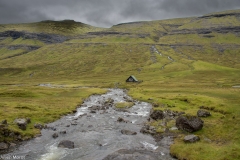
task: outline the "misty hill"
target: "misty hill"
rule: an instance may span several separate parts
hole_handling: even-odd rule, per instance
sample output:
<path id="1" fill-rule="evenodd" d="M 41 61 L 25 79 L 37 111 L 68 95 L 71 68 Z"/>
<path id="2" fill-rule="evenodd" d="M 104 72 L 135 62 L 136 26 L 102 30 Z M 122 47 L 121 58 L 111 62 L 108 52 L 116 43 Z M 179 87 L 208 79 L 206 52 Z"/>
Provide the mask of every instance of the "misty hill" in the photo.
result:
<path id="1" fill-rule="evenodd" d="M 36 76 L 50 75 L 55 76 L 72 75 L 76 76 L 90 74 L 105 74 L 122 72 L 136 74 L 140 69 L 149 73 L 149 71 L 168 72 L 179 70 L 193 70 L 194 66 L 200 63 L 210 63 L 219 66 L 223 66 L 238 69 L 240 68 L 239 62 L 240 58 L 239 50 L 240 10 L 210 14 L 200 17 L 174 19 L 142 22 L 134 22 L 116 25 L 108 29 L 93 27 L 82 23 L 69 20 L 61 21 L 45 21 L 36 23 L 0 25 L 0 34 L 0 59 L 1 71 L 1 75 L 18 73 L 18 76 L 25 76 L 32 72 L 36 72 Z M 169 60 L 170 56 L 174 61 Z"/>

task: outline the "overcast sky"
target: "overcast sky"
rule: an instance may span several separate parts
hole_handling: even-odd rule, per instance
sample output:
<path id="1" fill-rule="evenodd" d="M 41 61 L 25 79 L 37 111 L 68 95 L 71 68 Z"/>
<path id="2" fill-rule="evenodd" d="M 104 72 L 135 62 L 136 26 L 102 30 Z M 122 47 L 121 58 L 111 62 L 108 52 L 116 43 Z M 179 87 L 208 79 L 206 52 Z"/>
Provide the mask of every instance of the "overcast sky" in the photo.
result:
<path id="1" fill-rule="evenodd" d="M 73 20 L 100 27 L 110 27 L 115 24 L 134 21 L 155 20 L 183 17 L 198 16 L 209 13 L 219 11 L 236 9 L 240 9 L 240 0 L 0 0 L 0 24 L 34 22 L 45 20 L 56 20 L 73 19 Z"/>

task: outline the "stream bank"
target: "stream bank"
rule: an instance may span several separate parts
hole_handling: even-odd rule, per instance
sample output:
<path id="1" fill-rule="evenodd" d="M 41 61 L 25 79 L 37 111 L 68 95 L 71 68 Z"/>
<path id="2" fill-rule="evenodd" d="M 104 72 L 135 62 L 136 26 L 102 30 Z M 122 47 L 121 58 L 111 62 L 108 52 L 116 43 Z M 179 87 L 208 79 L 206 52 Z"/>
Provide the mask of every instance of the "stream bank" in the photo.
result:
<path id="1" fill-rule="evenodd" d="M 11 153 L 2 155 L 6 157 L 21 156 L 28 160 L 38 159 L 39 160 L 83 160 L 122 159 L 130 160 L 131 159 L 156 159 L 169 160 L 173 159 L 169 153 L 169 147 L 172 142 L 172 137 L 167 136 L 156 142 L 154 138 L 147 134 L 142 134 L 140 131 L 149 118 L 151 108 L 152 108 L 151 104 L 134 100 L 126 94 L 125 90 L 119 89 L 109 89 L 108 93 L 101 95 L 93 95 L 86 99 L 82 105 L 77 110 L 76 114 L 67 115 L 56 121 L 47 125 L 47 127 L 41 131 L 41 136 L 28 141 Z M 133 102 L 134 104 L 131 108 L 125 109 L 115 109 L 114 104 L 121 102 Z M 72 149 L 58 147 L 59 143 L 64 140 L 68 140 L 74 143 L 74 148 Z"/>

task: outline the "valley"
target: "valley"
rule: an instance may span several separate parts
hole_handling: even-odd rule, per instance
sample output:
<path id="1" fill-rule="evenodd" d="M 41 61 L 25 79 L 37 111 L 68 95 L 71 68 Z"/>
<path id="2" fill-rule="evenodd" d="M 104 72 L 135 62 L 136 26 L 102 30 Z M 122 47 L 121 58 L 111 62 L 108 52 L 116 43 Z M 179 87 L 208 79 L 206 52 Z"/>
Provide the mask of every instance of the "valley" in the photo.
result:
<path id="1" fill-rule="evenodd" d="M 90 95 L 107 93 L 107 88 L 116 88 L 127 89 L 129 95 L 134 99 L 152 104 L 154 110 L 183 112 L 187 115 L 196 116 L 198 110 L 203 108 L 211 113 L 211 117 L 201 118 L 205 123 L 202 129 L 193 133 L 201 138 L 197 143 L 186 144 L 183 140 L 184 136 L 190 134 L 185 131 L 178 130 L 170 131 L 176 135 L 174 141 L 170 148 L 171 155 L 178 159 L 197 160 L 227 159 L 232 160 L 240 158 L 239 152 L 240 148 L 240 106 L 240 91 L 239 87 L 240 83 L 240 10 L 222 12 L 209 14 L 199 17 L 193 17 L 153 21 L 133 22 L 115 25 L 110 28 L 99 28 L 71 20 L 59 21 L 45 21 L 33 23 L 0 25 L 0 121 L 7 120 L 8 125 L 0 124 L 0 142 L 12 142 L 30 139 L 40 134 L 40 130 L 34 127 L 34 123 L 46 124 L 53 122 L 68 114 L 73 113 Z M 145 122 L 155 127 L 158 134 L 163 135 L 171 128 L 175 126 L 175 119 L 170 119 L 166 126 L 162 127 L 163 120 Z M 21 130 L 13 121 L 17 118 L 30 118 L 31 122 L 25 130 Z M 134 75 L 142 83 L 129 83 L 125 82 L 130 75 Z M 50 84 L 44 86 L 40 84 Z"/>

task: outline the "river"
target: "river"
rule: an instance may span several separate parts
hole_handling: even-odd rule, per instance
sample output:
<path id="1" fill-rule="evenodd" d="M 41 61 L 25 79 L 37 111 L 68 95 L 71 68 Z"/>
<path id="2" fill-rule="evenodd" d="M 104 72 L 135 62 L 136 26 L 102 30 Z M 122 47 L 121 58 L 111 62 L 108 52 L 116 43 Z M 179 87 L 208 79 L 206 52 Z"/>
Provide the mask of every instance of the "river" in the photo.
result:
<path id="1" fill-rule="evenodd" d="M 170 137 L 166 137 L 158 144 L 153 137 L 149 135 L 140 133 L 140 130 L 147 121 L 152 107 L 151 104 L 134 100 L 126 94 L 125 90 L 119 89 L 109 89 L 108 93 L 101 95 L 93 95 L 86 99 L 82 105 L 77 110 L 76 114 L 67 115 L 56 121 L 47 125 L 49 127 L 41 130 L 41 136 L 28 141 L 15 150 L 11 153 L 3 155 L 7 157 L 20 156 L 27 160 L 95 160 L 110 159 L 111 155 L 115 153 L 115 159 L 156 159 L 169 160 L 173 159 L 169 154 L 169 146 L 172 141 Z M 130 101 L 134 102 L 134 106 L 126 110 L 119 110 L 112 106 L 108 106 L 106 109 L 94 110 L 88 109 L 93 106 L 102 107 L 110 100 L 112 100 L 112 104 L 120 102 Z M 69 140 L 74 142 L 74 149 L 58 148 L 58 143 L 63 140 Z M 121 130 L 126 130 L 137 133 L 133 135 L 122 134 Z M 119 117 L 123 118 L 127 122 L 118 122 Z M 57 138 L 51 137 L 55 133 L 59 134 Z M 117 153 L 120 149 L 122 152 Z"/>

